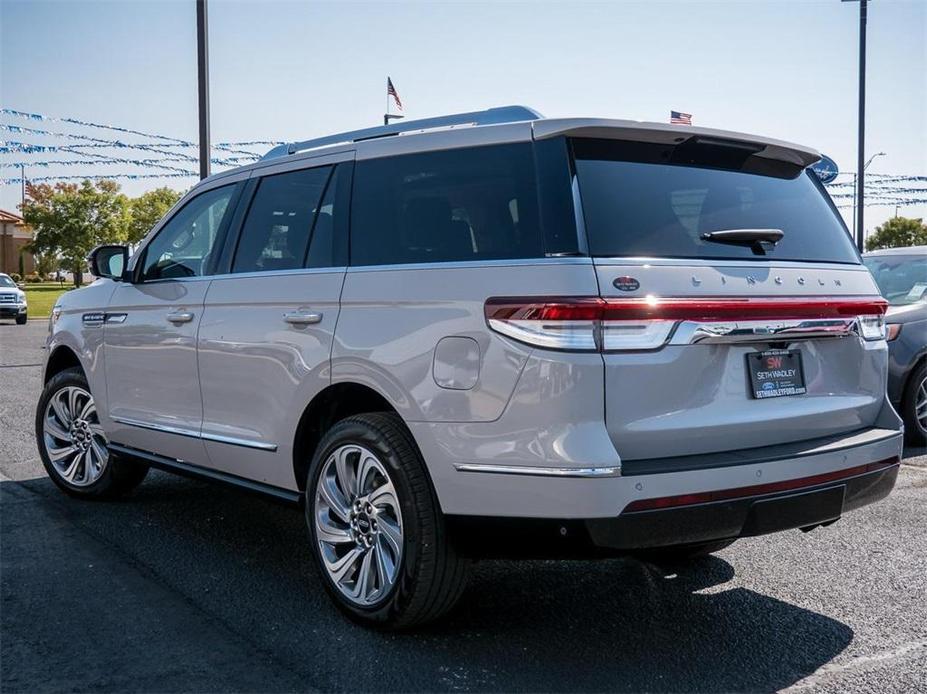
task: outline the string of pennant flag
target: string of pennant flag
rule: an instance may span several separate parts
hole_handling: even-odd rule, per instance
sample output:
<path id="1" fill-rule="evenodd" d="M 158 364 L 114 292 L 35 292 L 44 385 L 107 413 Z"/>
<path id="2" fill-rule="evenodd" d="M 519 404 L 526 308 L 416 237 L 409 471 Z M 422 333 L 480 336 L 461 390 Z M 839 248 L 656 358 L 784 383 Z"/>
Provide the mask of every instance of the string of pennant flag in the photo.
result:
<path id="1" fill-rule="evenodd" d="M 20 185 L 26 182 L 42 183 L 61 181 L 112 179 L 131 180 L 197 178 L 197 143 L 168 135 L 70 117 L 59 117 L 9 108 L 0 108 L 0 118 L 9 121 L 60 124 L 59 128 L 51 129 L 0 121 L 0 170 L 18 170 L 18 176 L 0 176 L 0 185 Z M 899 206 L 927 204 L 927 176 L 866 173 L 866 206 L 886 205 Z M 233 167 L 257 161 L 264 154 L 250 149 L 272 147 L 283 143 L 269 139 L 214 143 L 211 161 L 215 167 Z M 851 206 L 855 197 L 853 172 L 842 172 L 826 186 L 836 205 L 842 209 Z M 670 111 L 670 123 L 692 126 L 692 114 Z M 387 83 L 388 94 L 398 109 L 402 107 L 392 82 Z M 40 176 L 26 175 L 26 169 L 50 170 Z M 2 133 L 13 134 L 17 139 L 6 139 Z M 106 138 L 105 133 L 116 133 L 115 139 Z M 82 173 L 68 173 L 77 167 Z M 51 173 L 60 168 L 62 173 Z"/>

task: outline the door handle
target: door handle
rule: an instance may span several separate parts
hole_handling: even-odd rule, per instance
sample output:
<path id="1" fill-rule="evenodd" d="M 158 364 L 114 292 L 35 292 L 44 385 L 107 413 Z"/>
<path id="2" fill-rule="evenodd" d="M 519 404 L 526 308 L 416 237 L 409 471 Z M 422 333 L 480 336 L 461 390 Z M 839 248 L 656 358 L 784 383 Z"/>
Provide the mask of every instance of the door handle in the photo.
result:
<path id="1" fill-rule="evenodd" d="M 174 323 L 186 323 L 192 321 L 194 317 L 194 313 L 187 311 L 177 311 L 168 313 L 166 317 L 169 322 Z"/>
<path id="2" fill-rule="evenodd" d="M 314 312 L 295 311 L 285 313 L 283 318 L 286 323 L 294 325 L 301 325 L 316 324 L 322 321 L 323 315 L 319 312 Z"/>

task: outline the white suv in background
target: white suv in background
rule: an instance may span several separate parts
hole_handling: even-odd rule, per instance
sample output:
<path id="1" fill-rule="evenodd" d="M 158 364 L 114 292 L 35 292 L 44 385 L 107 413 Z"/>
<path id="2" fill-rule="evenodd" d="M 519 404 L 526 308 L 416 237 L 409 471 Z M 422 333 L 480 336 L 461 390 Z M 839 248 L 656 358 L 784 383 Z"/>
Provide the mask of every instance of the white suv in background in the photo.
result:
<path id="1" fill-rule="evenodd" d="M 744 536 L 831 524 L 844 513 L 888 495 L 896 479 L 902 444 L 901 422 L 886 398 L 885 303 L 811 166 L 820 156 L 809 148 L 733 132 L 614 120 L 544 119 L 524 107 L 508 107 L 340 134 L 277 148 L 258 163 L 209 177 L 184 197 L 131 256 L 123 247 L 100 247 L 90 259 L 99 281 L 63 296 L 53 313 L 36 430 L 42 459 L 53 481 L 74 496 L 111 497 L 133 489 L 151 467 L 221 481 L 303 506 L 322 585 L 351 617 L 366 623 L 400 628 L 434 619 L 452 607 L 464 588 L 472 557 L 598 555 L 643 552 L 679 559 L 712 552 Z"/>
<path id="2" fill-rule="evenodd" d="M 8 275 L 0 273 L 0 318 L 11 318 L 15 319 L 17 325 L 22 325 L 26 324 L 28 316 L 28 309 L 26 296 L 24 291 L 20 289 L 14 280 Z"/>

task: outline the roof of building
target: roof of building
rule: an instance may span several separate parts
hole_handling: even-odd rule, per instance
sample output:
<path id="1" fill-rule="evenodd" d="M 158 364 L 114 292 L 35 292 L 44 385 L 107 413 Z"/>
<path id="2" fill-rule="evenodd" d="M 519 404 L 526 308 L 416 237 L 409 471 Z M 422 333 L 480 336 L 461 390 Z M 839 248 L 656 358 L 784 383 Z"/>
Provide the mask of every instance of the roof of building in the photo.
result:
<path id="1" fill-rule="evenodd" d="M 0 222 L 19 224 L 24 224 L 24 221 L 22 217 L 12 212 L 6 210 L 0 209 Z"/>

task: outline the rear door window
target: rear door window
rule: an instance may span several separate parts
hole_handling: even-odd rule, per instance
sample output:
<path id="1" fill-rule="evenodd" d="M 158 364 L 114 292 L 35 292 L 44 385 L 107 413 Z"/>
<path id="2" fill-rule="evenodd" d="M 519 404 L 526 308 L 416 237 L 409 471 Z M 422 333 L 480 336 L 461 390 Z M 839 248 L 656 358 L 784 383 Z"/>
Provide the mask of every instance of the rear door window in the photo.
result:
<path id="1" fill-rule="evenodd" d="M 619 256 L 808 261 L 859 264 L 859 258 L 847 232 L 826 194 L 810 173 L 794 166 L 772 166 L 766 161 L 759 164 L 751 151 L 724 147 L 676 148 L 669 146 L 599 140 L 573 140 L 574 157 L 590 251 L 593 256 Z M 729 245 L 703 239 L 707 232 L 738 229 L 780 229 L 785 235 L 766 255 L 758 255 L 749 245 Z"/>
<path id="2" fill-rule="evenodd" d="M 528 143 L 430 152 L 362 161 L 355 165 L 352 205 L 350 257 L 352 265 L 417 263 L 543 257 L 532 146 Z"/>
<path id="3" fill-rule="evenodd" d="M 284 270 L 303 267 L 320 203 L 330 177 L 332 167 L 327 166 L 266 176 L 260 181 L 241 231 L 232 269 L 232 273 Z M 325 227 L 331 244 L 331 204 L 325 222 L 320 215 L 318 220 Z"/>

